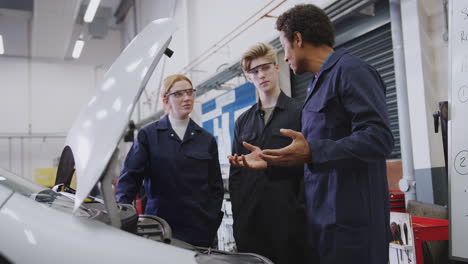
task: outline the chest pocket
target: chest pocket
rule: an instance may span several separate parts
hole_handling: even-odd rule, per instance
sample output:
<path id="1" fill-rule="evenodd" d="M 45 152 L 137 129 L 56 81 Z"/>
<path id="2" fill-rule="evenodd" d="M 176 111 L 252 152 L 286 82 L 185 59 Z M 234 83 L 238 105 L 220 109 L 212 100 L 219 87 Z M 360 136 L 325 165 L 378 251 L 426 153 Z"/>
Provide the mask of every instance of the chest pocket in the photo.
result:
<path id="1" fill-rule="evenodd" d="M 246 132 L 245 130 L 241 135 L 240 138 L 241 142 L 244 141 L 248 142 L 250 144 L 254 144 L 255 146 L 255 142 L 257 138 L 257 134 L 253 131 L 248 131 L 248 128 Z"/>
<path id="2" fill-rule="evenodd" d="M 304 108 L 303 117 L 303 122 L 311 123 L 311 125 L 321 127 L 329 128 L 333 128 L 341 126 L 346 122 L 345 113 L 344 115 L 343 107 L 336 96 L 333 95 L 327 99 L 323 100 L 317 100 L 317 102 L 309 101 Z"/>
<path id="3" fill-rule="evenodd" d="M 188 152 L 184 155 L 188 158 L 198 160 L 210 160 L 212 159 L 212 155 L 210 153 L 206 152 Z"/>
<path id="4" fill-rule="evenodd" d="M 256 131 L 245 129 L 240 135 L 239 141 L 241 144 L 241 146 L 243 141 L 244 141 L 252 145 L 258 146 L 260 142 L 258 140 L 258 136 L 256 132 Z M 237 154 L 239 155 L 242 154 L 247 154 L 251 152 L 244 147 L 242 145 Z"/>
<path id="5" fill-rule="evenodd" d="M 185 169 L 183 174 L 185 175 L 185 179 L 191 184 L 205 184 L 208 179 L 208 174 L 210 163 L 213 157 L 210 153 L 206 152 L 188 152 L 184 154 L 186 158 L 183 165 Z"/>

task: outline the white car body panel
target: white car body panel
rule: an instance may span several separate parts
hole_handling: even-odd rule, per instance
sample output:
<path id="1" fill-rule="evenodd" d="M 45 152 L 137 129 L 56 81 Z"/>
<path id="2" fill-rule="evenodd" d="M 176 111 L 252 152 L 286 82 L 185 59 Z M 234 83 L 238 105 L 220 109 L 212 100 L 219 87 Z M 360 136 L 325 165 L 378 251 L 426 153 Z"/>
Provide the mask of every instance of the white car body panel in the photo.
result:
<path id="1" fill-rule="evenodd" d="M 14 263 L 100 263 L 127 264 L 136 262 L 141 263 L 196 263 L 195 252 L 178 248 L 154 241 L 120 230 L 97 221 L 91 220 L 50 208 L 18 193 L 14 193 L 0 209 L 0 232 L 1 236 L 0 243 L 1 254 Z M 4 193 L 12 191 L 0 185 L 0 198 Z"/>
<path id="2" fill-rule="evenodd" d="M 135 105 L 153 71 L 167 47 L 176 28 L 175 24 L 169 19 L 158 19 L 146 26 L 132 41 L 112 65 L 104 76 L 103 81 L 96 93 L 82 111 L 69 132 L 65 144 L 71 147 L 75 161 L 77 181 L 77 188 L 74 211 L 79 207 L 103 174 L 127 126 Z"/>
<path id="3" fill-rule="evenodd" d="M 13 191 L 1 185 L 0 186 L 0 209 L 2 206 L 11 195 L 12 195 Z"/>

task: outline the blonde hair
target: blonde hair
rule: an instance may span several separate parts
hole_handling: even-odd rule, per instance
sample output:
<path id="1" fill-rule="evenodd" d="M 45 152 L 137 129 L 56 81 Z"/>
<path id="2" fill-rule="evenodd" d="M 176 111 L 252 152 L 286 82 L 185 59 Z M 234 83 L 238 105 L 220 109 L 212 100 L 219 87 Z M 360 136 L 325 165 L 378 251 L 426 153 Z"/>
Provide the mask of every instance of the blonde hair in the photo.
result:
<path id="1" fill-rule="evenodd" d="M 193 85 L 190 79 L 186 76 L 182 74 L 173 74 L 175 75 L 170 75 L 168 76 L 163 80 L 161 89 L 160 96 L 164 103 L 165 96 L 169 93 L 174 84 L 179 81 L 187 81 L 193 88 Z M 165 103 L 164 105 L 164 110 L 166 114 L 169 114 L 169 108 Z"/>
<path id="2" fill-rule="evenodd" d="M 250 47 L 242 56 L 240 63 L 241 67 L 244 72 L 246 72 L 250 70 L 251 62 L 255 59 L 259 58 L 264 57 L 268 59 L 277 64 L 277 57 L 275 49 L 270 45 L 265 43 L 260 42 Z"/>

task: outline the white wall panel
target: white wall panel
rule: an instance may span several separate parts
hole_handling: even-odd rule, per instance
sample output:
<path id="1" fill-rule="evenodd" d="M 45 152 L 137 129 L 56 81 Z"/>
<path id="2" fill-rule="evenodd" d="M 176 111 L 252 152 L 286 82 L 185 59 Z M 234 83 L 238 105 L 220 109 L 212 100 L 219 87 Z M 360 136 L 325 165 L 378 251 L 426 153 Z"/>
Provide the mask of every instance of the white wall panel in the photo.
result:
<path id="1" fill-rule="evenodd" d="M 55 165 L 55 159 L 60 155 L 65 138 L 51 138 L 46 135 L 61 133 L 63 136 L 68 130 L 82 107 L 95 89 L 95 81 L 101 79 L 106 67 L 96 68 L 90 65 L 80 65 L 69 63 L 56 63 L 41 61 L 30 61 L 20 58 L 0 58 L 0 81 L 2 79 L 0 103 L 0 159 L 0 167 L 8 169 L 27 178 L 32 179 L 34 168 L 50 167 Z M 27 133 L 38 134 L 45 134 L 40 138 L 28 138 Z"/>
<path id="2" fill-rule="evenodd" d="M 448 95 L 447 89 L 448 77 L 448 42 L 444 41 L 443 36 L 445 30 L 444 15 L 441 2 L 436 0 L 432 0 L 428 1 L 421 1 L 423 4 L 427 23 L 425 28 L 428 39 L 426 43 L 427 47 L 427 53 L 431 54 L 431 60 L 425 65 L 428 69 L 428 73 L 424 76 L 429 79 L 431 85 L 426 100 L 428 107 L 428 122 L 432 122 L 432 113 L 433 113 L 439 110 L 438 103 L 442 101 L 447 101 Z M 431 152 L 431 161 L 432 167 L 444 167 L 444 156 L 441 132 L 439 128 L 439 133 L 435 134 L 433 125 L 430 125 L 428 129 Z"/>
<path id="3" fill-rule="evenodd" d="M 18 174 L 21 172 L 21 156 L 20 139 L 0 139 L 0 167 L 9 170 Z M 11 150 L 10 148 L 11 145 Z"/>
<path id="4" fill-rule="evenodd" d="M 447 44 L 442 38 L 444 30 L 442 3 L 433 0 L 429 1 L 420 1 L 404 0 L 402 6 L 403 31 L 407 77 L 408 93 L 410 104 L 410 113 L 415 169 L 419 169 L 444 166 L 443 147 L 440 132 L 435 135 L 432 114 L 438 110 L 438 103 L 447 99 Z"/>
<path id="5" fill-rule="evenodd" d="M 412 102 L 409 107 L 413 150 L 414 164 L 415 169 L 431 168 L 431 163 L 429 143 L 428 111 L 425 100 L 419 100 L 426 97 L 425 83 L 429 81 L 424 78 L 423 60 L 421 52 L 421 36 L 419 32 L 422 30 L 420 23 L 419 5 L 418 1 L 406 0 L 401 3 L 403 30 L 403 34 L 405 54 L 407 83 L 409 101 Z"/>
<path id="6" fill-rule="evenodd" d="M 28 113 L 29 109 L 28 100 L 28 62 L 23 59 L 5 58 L 0 56 L 0 78 L 1 82 L 0 87 L 1 92 L 0 101 L 0 134 L 9 133 L 20 133 L 28 131 Z"/>
<path id="7" fill-rule="evenodd" d="M 52 64 L 36 62 L 31 66 L 32 72 L 31 77 L 33 102 L 32 100 L 32 131 L 36 133 L 43 133 L 66 132 L 68 131 L 79 112 L 82 107 L 90 97 L 90 93 L 94 88 L 95 75 L 93 66 L 65 64 Z"/>

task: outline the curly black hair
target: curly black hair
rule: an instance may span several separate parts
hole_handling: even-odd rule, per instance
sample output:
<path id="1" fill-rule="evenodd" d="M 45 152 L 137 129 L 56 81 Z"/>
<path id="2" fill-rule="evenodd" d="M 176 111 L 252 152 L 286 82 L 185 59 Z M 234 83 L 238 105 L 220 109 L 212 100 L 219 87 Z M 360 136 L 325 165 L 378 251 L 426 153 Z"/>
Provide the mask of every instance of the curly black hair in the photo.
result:
<path id="1" fill-rule="evenodd" d="M 333 23 L 331 22 L 329 18 L 323 10 L 316 6 L 311 4 L 299 4 L 288 10 L 278 17 L 276 24 L 276 29 L 279 31 L 283 31 L 289 41 L 293 41 L 295 31 L 301 33 L 303 40 L 316 46 L 327 45 L 333 47 L 335 40 L 335 31 Z"/>

